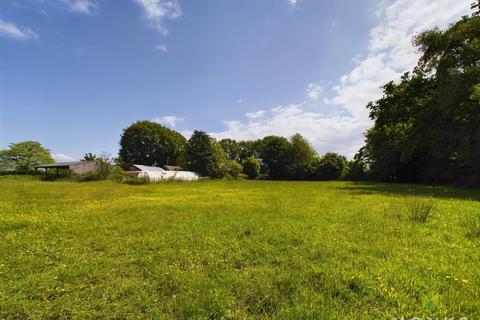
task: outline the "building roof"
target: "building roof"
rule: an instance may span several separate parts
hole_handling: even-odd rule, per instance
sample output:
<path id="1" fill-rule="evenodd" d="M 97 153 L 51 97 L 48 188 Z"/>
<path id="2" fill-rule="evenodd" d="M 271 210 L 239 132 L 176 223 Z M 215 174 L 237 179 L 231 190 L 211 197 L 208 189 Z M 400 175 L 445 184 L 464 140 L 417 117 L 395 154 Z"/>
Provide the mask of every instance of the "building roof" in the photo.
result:
<path id="1" fill-rule="evenodd" d="M 133 166 L 137 168 L 142 171 L 157 171 L 166 172 L 166 170 L 162 169 L 164 168 L 149 166 L 133 164 Z"/>
<path id="2" fill-rule="evenodd" d="M 71 166 L 85 164 L 94 162 L 96 161 L 74 161 L 72 162 L 60 162 L 49 164 L 44 164 L 35 166 L 35 168 L 67 168 Z"/>

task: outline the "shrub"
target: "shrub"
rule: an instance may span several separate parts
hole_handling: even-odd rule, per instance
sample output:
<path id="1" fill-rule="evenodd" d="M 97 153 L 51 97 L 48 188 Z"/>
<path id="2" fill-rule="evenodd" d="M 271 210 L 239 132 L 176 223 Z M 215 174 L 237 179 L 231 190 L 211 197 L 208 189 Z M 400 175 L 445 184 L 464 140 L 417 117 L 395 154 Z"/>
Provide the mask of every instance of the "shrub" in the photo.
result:
<path id="1" fill-rule="evenodd" d="M 243 168 L 242 167 L 240 164 L 233 160 L 228 160 L 226 163 L 226 174 L 227 178 L 229 178 L 238 179 L 241 173 Z"/>
<path id="2" fill-rule="evenodd" d="M 252 157 L 247 157 L 242 163 L 243 167 L 243 171 L 247 176 L 250 179 L 255 179 L 259 176 L 260 170 L 260 163 L 256 158 Z"/>
<path id="3" fill-rule="evenodd" d="M 150 183 L 150 179 L 147 177 L 138 178 L 136 177 L 126 176 L 125 179 L 122 180 L 122 184 L 123 183 L 131 185 L 143 185 L 148 184 Z"/>
<path id="4" fill-rule="evenodd" d="M 314 164 L 315 170 L 314 179 L 319 180 L 339 180 L 342 176 L 344 170 L 346 159 L 344 156 L 334 153 L 326 153 L 324 156 L 316 160 Z"/>
<path id="5" fill-rule="evenodd" d="M 116 166 L 115 165 L 109 173 L 107 179 L 113 181 L 119 182 L 119 183 L 124 181 L 124 180 L 128 178 L 128 174 L 123 171 L 120 167 Z"/>
<path id="6" fill-rule="evenodd" d="M 430 201 L 423 201 L 417 200 L 409 203 L 408 206 L 409 216 L 412 221 L 424 223 L 426 222 L 433 208 L 433 203 Z"/>

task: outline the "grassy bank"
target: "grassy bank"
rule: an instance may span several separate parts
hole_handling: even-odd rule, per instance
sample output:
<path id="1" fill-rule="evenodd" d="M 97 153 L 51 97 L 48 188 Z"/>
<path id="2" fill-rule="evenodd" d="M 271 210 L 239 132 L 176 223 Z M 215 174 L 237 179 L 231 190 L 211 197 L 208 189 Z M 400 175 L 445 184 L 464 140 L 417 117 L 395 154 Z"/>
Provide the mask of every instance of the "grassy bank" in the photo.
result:
<path id="1" fill-rule="evenodd" d="M 210 181 L 134 186 L 105 182 L 78 183 L 70 182 L 43 182 L 27 177 L 0 177 L 0 318 L 12 319 L 77 318 L 93 319 L 104 318 L 215 318 L 250 319 L 266 318 L 357 319 L 440 316 L 480 318 L 480 191 L 435 187 L 329 182 Z M 425 219 L 417 218 L 424 211 L 428 211 Z"/>

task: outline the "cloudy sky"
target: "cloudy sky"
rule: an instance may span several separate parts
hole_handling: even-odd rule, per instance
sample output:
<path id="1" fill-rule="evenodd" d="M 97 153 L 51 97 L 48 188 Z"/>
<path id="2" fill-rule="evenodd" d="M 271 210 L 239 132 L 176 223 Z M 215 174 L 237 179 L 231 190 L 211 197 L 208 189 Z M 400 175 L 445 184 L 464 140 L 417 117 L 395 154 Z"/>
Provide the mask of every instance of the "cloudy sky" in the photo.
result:
<path id="1" fill-rule="evenodd" d="M 0 149 L 12 142 L 36 140 L 48 147 L 59 161 L 81 158 L 84 153 L 105 151 L 117 154 L 121 130 L 136 120 L 154 120 L 188 135 L 196 128 L 206 131 L 219 138 L 252 139 L 274 134 L 287 137 L 299 131 L 310 140 L 319 153 L 334 151 L 352 157 L 363 143 L 363 132 L 371 125 L 364 105 L 380 96 L 380 85 L 397 78 L 415 64 L 418 54 L 411 44 L 413 34 L 436 26 L 443 27 L 469 13 L 470 0 L 97 0 L 7 0 L 0 3 Z"/>

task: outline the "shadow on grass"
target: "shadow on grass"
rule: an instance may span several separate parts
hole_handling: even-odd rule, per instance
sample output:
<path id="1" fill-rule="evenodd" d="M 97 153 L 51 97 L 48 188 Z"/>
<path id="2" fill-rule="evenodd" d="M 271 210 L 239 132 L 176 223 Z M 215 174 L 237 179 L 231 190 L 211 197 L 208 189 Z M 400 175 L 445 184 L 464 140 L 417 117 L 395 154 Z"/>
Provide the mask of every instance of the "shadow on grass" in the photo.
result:
<path id="1" fill-rule="evenodd" d="M 421 197 L 468 200 L 480 201 L 480 189 L 467 189 L 455 187 L 418 185 L 397 183 L 385 183 L 363 182 L 352 182 L 350 185 L 338 187 L 339 190 L 343 190 L 355 195 L 371 195 L 378 194 L 398 196 L 410 196 Z"/>

